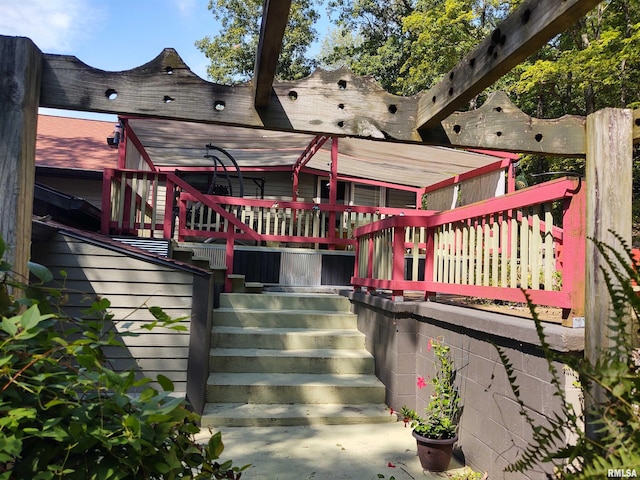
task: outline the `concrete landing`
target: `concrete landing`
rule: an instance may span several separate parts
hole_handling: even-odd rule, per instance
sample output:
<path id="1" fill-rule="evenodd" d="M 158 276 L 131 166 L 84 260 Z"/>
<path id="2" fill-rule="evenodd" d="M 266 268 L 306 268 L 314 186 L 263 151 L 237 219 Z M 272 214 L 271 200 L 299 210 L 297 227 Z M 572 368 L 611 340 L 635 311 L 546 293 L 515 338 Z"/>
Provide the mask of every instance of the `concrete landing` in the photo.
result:
<path id="1" fill-rule="evenodd" d="M 439 474 L 422 471 L 416 451 L 416 443 L 409 429 L 401 422 L 378 424 L 340 425 L 321 425 L 286 427 L 220 427 L 225 448 L 221 460 L 233 460 L 233 464 L 237 466 L 252 464 L 242 475 L 242 480 L 379 480 L 378 473 L 388 480 L 393 476 L 397 480 L 448 480 L 452 474 L 463 472 L 462 465 L 454 459 L 450 465 L 448 472 Z M 211 434 L 204 428 L 200 437 L 204 443 Z"/>

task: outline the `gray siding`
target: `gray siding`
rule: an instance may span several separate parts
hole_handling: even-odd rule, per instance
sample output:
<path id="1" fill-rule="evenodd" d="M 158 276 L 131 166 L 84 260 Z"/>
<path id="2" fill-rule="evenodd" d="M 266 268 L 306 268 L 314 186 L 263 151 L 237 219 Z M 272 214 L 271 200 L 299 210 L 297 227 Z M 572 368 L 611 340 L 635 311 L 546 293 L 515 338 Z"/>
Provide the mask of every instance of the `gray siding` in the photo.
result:
<path id="1" fill-rule="evenodd" d="M 64 285 L 70 292 L 65 308 L 66 313 L 77 315 L 98 297 L 107 298 L 111 303 L 110 312 L 114 315 L 113 326 L 119 333 L 134 332 L 138 335 L 121 337 L 126 349 L 109 349 L 108 354 L 113 366 L 117 370 L 136 367 L 144 377 L 155 378 L 159 373 L 173 380 L 176 392 L 186 392 L 186 386 L 190 320 L 193 294 L 193 274 L 163 266 L 99 246 L 90 244 L 62 234 L 57 234 L 45 244 L 34 243 L 33 260 L 46 266 L 50 269 L 59 283 Z M 155 328 L 150 331 L 141 328 L 154 320 L 146 306 L 160 306 L 172 318 L 183 318 L 180 324 L 187 328 L 183 333 L 165 328 Z"/>

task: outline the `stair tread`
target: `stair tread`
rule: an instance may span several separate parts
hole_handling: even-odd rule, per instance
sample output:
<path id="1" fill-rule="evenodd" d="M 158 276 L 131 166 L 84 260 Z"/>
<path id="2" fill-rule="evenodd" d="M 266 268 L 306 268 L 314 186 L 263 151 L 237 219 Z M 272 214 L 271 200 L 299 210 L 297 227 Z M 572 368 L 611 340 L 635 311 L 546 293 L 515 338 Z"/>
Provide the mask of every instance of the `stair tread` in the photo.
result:
<path id="1" fill-rule="evenodd" d="M 215 310 L 216 313 L 238 312 L 241 313 L 256 313 L 261 314 L 270 312 L 275 314 L 294 315 L 317 315 L 340 316 L 345 316 L 356 317 L 356 314 L 348 311 L 329 310 L 309 309 L 281 309 L 259 308 L 248 308 L 226 307 L 220 307 Z M 260 295 L 267 295 L 266 292 Z"/>
<path id="2" fill-rule="evenodd" d="M 331 335 L 338 336 L 363 336 L 364 334 L 354 329 L 341 329 L 325 328 L 313 329 L 309 328 L 277 327 L 271 327 L 219 326 L 217 325 L 212 327 L 212 333 L 222 334 L 223 333 L 254 334 L 258 333 L 268 335 L 286 335 L 290 334 L 295 335 L 322 336 L 327 336 Z"/>
<path id="3" fill-rule="evenodd" d="M 397 415 L 390 413 L 390 409 L 384 404 L 378 403 L 353 405 L 337 404 L 267 404 L 210 403 L 205 405 L 204 412 L 201 418 L 203 427 L 238 426 L 247 427 L 271 426 L 312 425 L 339 425 L 384 423 L 397 421 Z"/>
<path id="4" fill-rule="evenodd" d="M 266 375 L 262 373 L 226 373 L 223 372 L 210 374 L 206 384 L 210 385 L 239 385 L 274 386 L 340 386 L 356 388 L 361 387 L 379 387 L 384 388 L 384 386 L 376 376 L 371 374 L 328 374 L 270 373 Z"/>
<path id="5" fill-rule="evenodd" d="M 212 348 L 210 354 L 216 356 L 232 356 L 255 357 L 304 357 L 327 358 L 372 358 L 371 353 L 364 349 L 359 350 L 343 349 L 265 349 L 243 348 L 239 349 L 233 348 Z"/>
<path id="6" fill-rule="evenodd" d="M 203 416 L 209 416 L 232 415 L 236 418 L 244 418 L 267 417 L 280 418 L 303 417 L 352 416 L 388 416 L 390 421 L 395 421 L 396 417 L 385 404 L 362 404 L 356 405 L 331 403 L 333 404 L 263 404 L 241 403 L 207 403 L 204 408 Z"/>

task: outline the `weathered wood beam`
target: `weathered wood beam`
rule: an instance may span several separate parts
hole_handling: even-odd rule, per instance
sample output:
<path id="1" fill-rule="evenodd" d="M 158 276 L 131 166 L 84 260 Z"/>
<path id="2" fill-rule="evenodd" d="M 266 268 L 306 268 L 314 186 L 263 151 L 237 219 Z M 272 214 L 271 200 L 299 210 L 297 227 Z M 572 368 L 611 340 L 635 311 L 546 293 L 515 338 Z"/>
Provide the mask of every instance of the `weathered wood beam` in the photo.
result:
<path id="1" fill-rule="evenodd" d="M 255 61 L 254 74 L 255 100 L 254 104 L 256 108 L 263 108 L 268 106 L 282 44 L 291 5 L 291 0 L 264 0 L 260 37 Z"/>
<path id="2" fill-rule="evenodd" d="M 385 91 L 370 77 L 357 76 L 345 69 L 330 71 L 318 70 L 308 77 L 296 81 L 274 82 L 268 108 L 256 110 L 252 84 L 229 86 L 204 81 L 190 71 L 174 49 L 166 49 L 156 58 L 143 66 L 122 72 L 107 72 L 90 67 L 71 56 L 44 54 L 41 106 L 71 110 L 92 111 L 218 124 L 233 125 L 324 135 L 350 136 L 410 143 L 414 142 L 465 148 L 488 148 L 504 151 L 575 155 L 584 155 L 584 120 L 577 117 L 567 117 L 556 120 L 539 120 L 528 117 L 502 96 L 476 111 L 454 114 L 439 127 L 438 136 L 431 129 L 422 136 L 414 129 L 417 110 L 417 98 L 396 96 Z"/>
<path id="3" fill-rule="evenodd" d="M 536 51 L 552 38 L 570 27 L 598 4 L 601 0 L 526 0 L 497 27 L 494 32 L 461 61 L 438 84 L 420 96 L 416 129 L 421 130 L 438 127 L 439 123 L 455 111 L 463 108 L 470 100 Z"/>
<path id="4" fill-rule="evenodd" d="M 510 150 L 519 152 L 539 153 L 572 156 L 585 156 L 586 118 L 578 116 L 565 116 L 561 118 L 548 120 L 538 119 L 528 116 L 512 103 L 504 92 L 493 92 L 481 107 L 474 111 L 454 113 L 442 121 L 442 126 L 451 144 L 480 145 L 488 149 L 502 150 L 505 146 Z"/>
<path id="5" fill-rule="evenodd" d="M 90 67 L 71 56 L 44 54 L 41 106 L 69 110 L 90 111 L 272 129 L 305 133 L 378 138 L 402 141 L 419 141 L 419 136 L 413 128 L 415 124 L 416 98 L 391 95 L 385 91 L 370 77 L 356 76 L 344 69 L 329 71 L 318 70 L 308 77 L 297 81 L 274 83 L 268 107 L 259 111 L 254 106 L 253 86 L 249 83 L 235 86 L 221 85 L 205 81 L 193 74 L 174 49 L 165 49 L 158 57 L 143 66 L 121 72 L 108 72 Z"/>
<path id="6" fill-rule="evenodd" d="M 20 281 L 28 281 L 28 272 L 27 263 L 30 257 L 31 235 L 35 173 L 35 149 L 42 60 L 42 53 L 30 39 L 18 37 L 0 37 L 0 190 L 2 197 L 0 204 L 0 233 L 7 247 L 5 258 L 12 266 Z"/>

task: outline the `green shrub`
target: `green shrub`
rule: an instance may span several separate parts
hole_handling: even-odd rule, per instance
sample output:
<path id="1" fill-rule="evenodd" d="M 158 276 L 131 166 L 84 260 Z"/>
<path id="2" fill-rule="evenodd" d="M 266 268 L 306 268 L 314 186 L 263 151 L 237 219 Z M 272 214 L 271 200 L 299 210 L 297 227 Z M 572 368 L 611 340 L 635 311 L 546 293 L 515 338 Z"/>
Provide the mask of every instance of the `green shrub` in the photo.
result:
<path id="1" fill-rule="evenodd" d="M 563 356 L 551 349 L 545 338 L 540 321 L 533 306 L 529 305 L 532 311 L 542 351 L 547 361 L 556 395 L 561 399 L 561 410 L 549 418 L 547 424 L 537 424 L 520 393 L 514 368 L 503 351 L 497 347 L 501 359 L 506 369 L 510 385 L 526 421 L 532 429 L 533 439 L 516 462 L 509 465 L 506 470 L 522 472 L 551 464 L 557 477 L 564 479 L 601 479 L 610 476 L 640 476 L 640 359 L 634 343 L 640 306 L 640 297 L 634 290 L 634 285 L 640 285 L 640 269 L 626 243 L 618 236 L 622 253 L 616 248 L 597 242 L 596 246 L 610 269 L 602 269 L 612 301 L 612 313 L 608 327 L 613 346 L 602 351 L 594 363 L 579 357 Z M 583 387 L 583 396 L 587 399 L 584 419 L 576 413 L 566 398 L 559 373 L 554 365 L 554 360 L 563 363 L 576 372 L 579 385 Z M 602 392 L 606 400 L 598 404 L 590 394 L 596 390 Z M 566 433 L 577 439 L 573 445 L 566 445 Z M 589 428 L 584 428 L 585 418 Z"/>
<path id="2" fill-rule="evenodd" d="M 153 479 L 239 479 L 244 468 L 233 467 L 231 461 L 220 464 L 216 462 L 224 448 L 220 433 L 214 434 L 206 445 L 199 445 L 194 436 L 200 432 L 198 416 L 190 410 L 183 399 L 170 397 L 173 386 L 167 377 L 158 376 L 163 392 L 151 387 L 148 379 L 138 380 L 133 371 L 117 373 L 108 367 L 102 354 L 103 347 L 119 345 L 110 327 L 109 302 L 103 299 L 95 302 L 81 319 L 68 318 L 56 312 L 56 302 L 64 297 L 64 292 L 42 287 L 52 276 L 44 267 L 33 265 L 32 270 L 40 279 L 40 284 L 26 286 L 11 279 L 9 264 L 1 261 L 0 266 L 0 335 L 0 479 Z M 176 326 L 160 309 L 150 307 L 160 326 Z M 135 396 L 128 394 L 135 387 L 143 392 Z M 4 254 L 4 243 L 0 238 L 0 259 Z"/>

